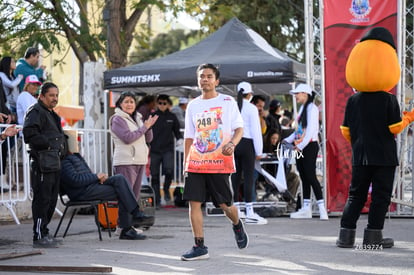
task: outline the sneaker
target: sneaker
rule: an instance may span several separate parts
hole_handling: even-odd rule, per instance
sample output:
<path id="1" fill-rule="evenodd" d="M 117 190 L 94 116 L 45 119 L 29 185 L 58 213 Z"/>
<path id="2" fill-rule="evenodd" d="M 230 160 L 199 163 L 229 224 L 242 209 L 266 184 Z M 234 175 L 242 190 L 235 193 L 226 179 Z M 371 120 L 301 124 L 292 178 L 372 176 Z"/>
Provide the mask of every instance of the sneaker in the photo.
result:
<path id="1" fill-rule="evenodd" d="M 181 260 L 186 261 L 191 261 L 196 260 L 207 259 L 209 258 L 208 249 L 206 246 L 200 247 L 202 246 L 193 246 L 191 250 L 187 251 L 186 253 L 181 256 Z"/>
<path id="2" fill-rule="evenodd" d="M 145 236 L 147 235 L 139 234 L 131 227 L 132 228 L 128 228 L 122 229 L 119 239 L 126 240 L 144 240 L 148 237 Z"/>
<path id="3" fill-rule="evenodd" d="M 233 229 L 235 236 L 236 242 L 239 249 L 243 249 L 248 247 L 249 239 L 247 234 L 245 230 L 243 222 L 240 220 L 239 219 L 239 223 L 241 223 L 241 228 L 236 230 L 235 225 L 233 225 Z"/>
<path id="4" fill-rule="evenodd" d="M 320 220 L 329 220 L 329 219 L 326 209 L 324 207 L 320 207 L 319 210 L 320 216 Z"/>
<path id="5" fill-rule="evenodd" d="M 36 240 L 33 241 L 33 248 L 58 248 L 58 243 L 51 239 L 50 240 L 47 236 L 40 239 Z"/>
<path id="6" fill-rule="evenodd" d="M 290 214 L 290 218 L 293 219 L 308 219 L 312 218 L 312 212 L 310 207 L 305 207 L 307 208 L 302 208 L 300 209 L 296 212 Z"/>
<path id="7" fill-rule="evenodd" d="M 246 216 L 245 221 L 246 224 L 253 224 L 264 225 L 268 223 L 267 219 L 264 218 L 260 216 L 256 213 L 254 213 L 251 215 Z"/>
<path id="8" fill-rule="evenodd" d="M 116 227 L 116 229 L 114 233 L 115 236 L 120 236 L 121 232 L 122 232 L 122 228 L 118 227 Z M 135 227 L 130 227 L 133 229 L 139 234 L 142 234 L 143 232 L 144 231 L 140 229 Z"/>

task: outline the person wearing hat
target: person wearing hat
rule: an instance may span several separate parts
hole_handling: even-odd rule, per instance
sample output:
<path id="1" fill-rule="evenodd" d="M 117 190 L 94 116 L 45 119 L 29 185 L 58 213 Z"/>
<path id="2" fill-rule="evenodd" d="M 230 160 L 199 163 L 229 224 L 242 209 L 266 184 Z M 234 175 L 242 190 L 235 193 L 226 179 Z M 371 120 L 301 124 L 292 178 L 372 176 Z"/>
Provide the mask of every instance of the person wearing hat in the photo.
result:
<path id="1" fill-rule="evenodd" d="M 255 159 L 260 159 L 263 152 L 263 140 L 262 136 L 258 109 L 252 104 L 250 102 L 253 96 L 253 91 L 250 83 L 246 82 L 240 82 L 237 86 L 238 93 L 237 100 L 239 110 L 240 110 L 244 125 L 244 129 L 242 138 L 236 147 L 234 152 L 236 168 L 236 173 L 233 173 L 231 177 L 234 195 L 233 196 L 235 204 L 238 208 L 240 218 L 245 218 L 245 224 L 267 224 L 267 220 L 255 213 L 253 207 L 253 198 L 254 170 Z M 240 211 L 240 194 L 239 190 L 241 185 L 242 175 L 244 180 L 243 187 L 243 198 L 245 205 L 246 213 Z"/>
<path id="2" fill-rule="evenodd" d="M 113 176 L 109 176 L 104 173 L 93 173 L 83 157 L 79 153 L 77 130 L 65 130 L 64 132 L 68 139 L 68 155 L 62 160 L 61 179 L 61 193 L 67 194 L 70 199 L 74 201 L 93 200 L 97 199 L 106 200 L 117 200 L 118 204 L 119 220 L 122 230 L 119 238 L 129 240 L 141 240 L 146 239 L 146 236 L 137 232 L 132 226 L 132 224 L 155 219 L 154 217 L 145 215 L 140 209 L 133 191 L 125 176 L 121 174 L 117 174 Z"/>
<path id="3" fill-rule="evenodd" d="M 188 103 L 188 98 L 184 97 L 181 97 L 180 96 L 178 105 L 174 106 L 171 110 L 171 113 L 175 114 L 178 120 L 180 125 L 180 129 L 184 129 L 185 127 L 185 113 Z"/>
<path id="4" fill-rule="evenodd" d="M 267 130 L 265 134 L 267 134 L 268 131 L 272 129 L 277 129 L 275 130 L 281 131 L 281 127 L 279 121 L 280 117 L 282 117 L 278 114 L 279 112 L 281 107 L 281 103 L 276 99 L 273 99 L 269 104 L 269 112 L 266 118 Z"/>
<path id="5" fill-rule="evenodd" d="M 36 95 L 40 86 L 42 84 L 36 75 L 28 75 L 25 80 L 25 84 L 23 90 L 19 95 L 17 99 L 16 105 L 17 113 L 17 120 L 19 125 L 23 125 L 24 119 L 25 114 L 29 107 L 35 103 L 37 102 Z"/>
<path id="6" fill-rule="evenodd" d="M 319 109 L 313 102 L 315 94 L 310 86 L 306 84 L 299 84 L 295 89 L 289 92 L 295 96 L 297 103 L 302 104 L 299 110 L 296 120 L 297 129 L 291 135 L 284 139 L 284 142 L 293 143 L 296 153 L 296 165 L 299 172 L 302 183 L 303 197 L 303 207 L 296 212 L 290 214 L 290 218 L 295 219 L 299 219 L 312 218 L 311 195 L 311 187 L 316 197 L 321 220 L 328 220 L 328 215 L 326 210 L 320 183 L 316 176 L 316 160 L 319 149 L 318 139 L 319 123 Z"/>

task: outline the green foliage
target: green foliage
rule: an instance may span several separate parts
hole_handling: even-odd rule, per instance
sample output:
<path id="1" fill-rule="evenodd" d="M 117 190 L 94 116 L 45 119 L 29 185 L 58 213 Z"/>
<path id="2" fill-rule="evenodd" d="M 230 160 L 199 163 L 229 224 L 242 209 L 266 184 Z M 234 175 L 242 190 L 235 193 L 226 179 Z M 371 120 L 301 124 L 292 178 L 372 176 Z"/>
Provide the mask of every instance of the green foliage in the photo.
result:
<path id="1" fill-rule="evenodd" d="M 304 6 L 303 1 L 295 0 L 253 0 L 247 1 L 225 0 L 217 0 L 210 8 L 210 12 L 206 14 L 202 22 L 203 27 L 208 26 L 208 31 L 212 32 L 216 30 L 232 18 L 236 17 L 261 35 L 271 45 L 285 52 L 298 61 L 303 61 L 304 55 Z"/>

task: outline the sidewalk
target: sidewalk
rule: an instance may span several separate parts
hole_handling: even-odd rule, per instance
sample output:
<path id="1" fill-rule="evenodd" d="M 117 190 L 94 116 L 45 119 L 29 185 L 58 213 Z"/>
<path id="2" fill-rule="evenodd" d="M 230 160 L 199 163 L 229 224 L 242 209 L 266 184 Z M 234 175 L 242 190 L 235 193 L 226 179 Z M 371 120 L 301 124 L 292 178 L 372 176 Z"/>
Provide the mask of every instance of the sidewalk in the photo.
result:
<path id="1" fill-rule="evenodd" d="M 93 216 L 76 216 L 62 246 L 56 249 L 43 250 L 43 254 L 4 260 L 0 260 L 0 265 L 67 266 L 85 267 L 104 266 L 112 267 L 112 274 L 249 274 L 414 274 L 414 268 L 414 219 L 393 218 L 385 222 L 384 237 L 394 237 L 395 247 L 387 250 L 373 251 L 336 248 L 335 243 L 339 228 L 339 218 L 335 217 L 327 221 L 321 221 L 316 217 L 309 220 L 292 220 L 287 217 L 270 218 L 268 225 L 246 225 L 250 240 L 249 248 L 242 250 L 237 249 L 230 223 L 225 217 L 205 217 L 205 242 L 209 249 L 210 259 L 201 261 L 185 262 L 180 260 L 181 254 L 192 247 L 193 239 L 188 219 L 188 211 L 184 208 L 164 208 L 156 212 L 155 225 L 145 232 L 149 239 L 141 241 L 132 241 L 120 240 L 115 236 L 109 238 L 107 232 L 103 232 L 103 242 L 99 241 Z M 0 225 L 0 254 L 27 252 L 37 250 L 32 248 L 32 221 L 22 221 L 21 225 L 12 224 Z M 361 244 L 363 231 L 368 219 L 363 214 L 358 224 L 356 244 Z M 53 234 L 59 220 L 55 218 L 49 226 Z M 0 272 L 0 274 L 29 274 L 16 272 Z"/>

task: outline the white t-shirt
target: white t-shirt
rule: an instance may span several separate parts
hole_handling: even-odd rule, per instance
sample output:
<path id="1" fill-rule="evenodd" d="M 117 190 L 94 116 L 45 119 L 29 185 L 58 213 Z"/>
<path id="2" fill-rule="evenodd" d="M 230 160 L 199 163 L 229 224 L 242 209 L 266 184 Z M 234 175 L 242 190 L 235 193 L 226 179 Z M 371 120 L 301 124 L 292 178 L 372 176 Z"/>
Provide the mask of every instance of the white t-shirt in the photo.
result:
<path id="1" fill-rule="evenodd" d="M 33 104 L 37 102 L 37 99 L 27 91 L 22 91 L 24 92 L 20 93 L 17 99 L 16 107 L 17 111 L 17 116 L 18 124 L 23 126 L 25 114 L 28 108 Z"/>
<path id="2" fill-rule="evenodd" d="M 233 135 L 235 129 L 243 127 L 243 120 L 239 111 L 236 101 L 230 96 L 220 94 L 216 97 L 211 99 L 202 99 L 200 96 L 194 99 L 188 104 L 186 112 L 184 138 L 193 139 L 185 166 L 185 171 L 197 173 L 235 173 L 234 156 L 226 156 L 222 154 L 222 147 L 229 142 Z"/>
<path id="3" fill-rule="evenodd" d="M 243 138 L 252 139 L 255 151 L 256 156 L 262 155 L 263 151 L 263 138 L 261 130 L 260 121 L 258 110 L 256 106 L 252 104 L 247 100 L 243 98 L 243 103 L 241 113 L 243 119 L 244 125 Z"/>

